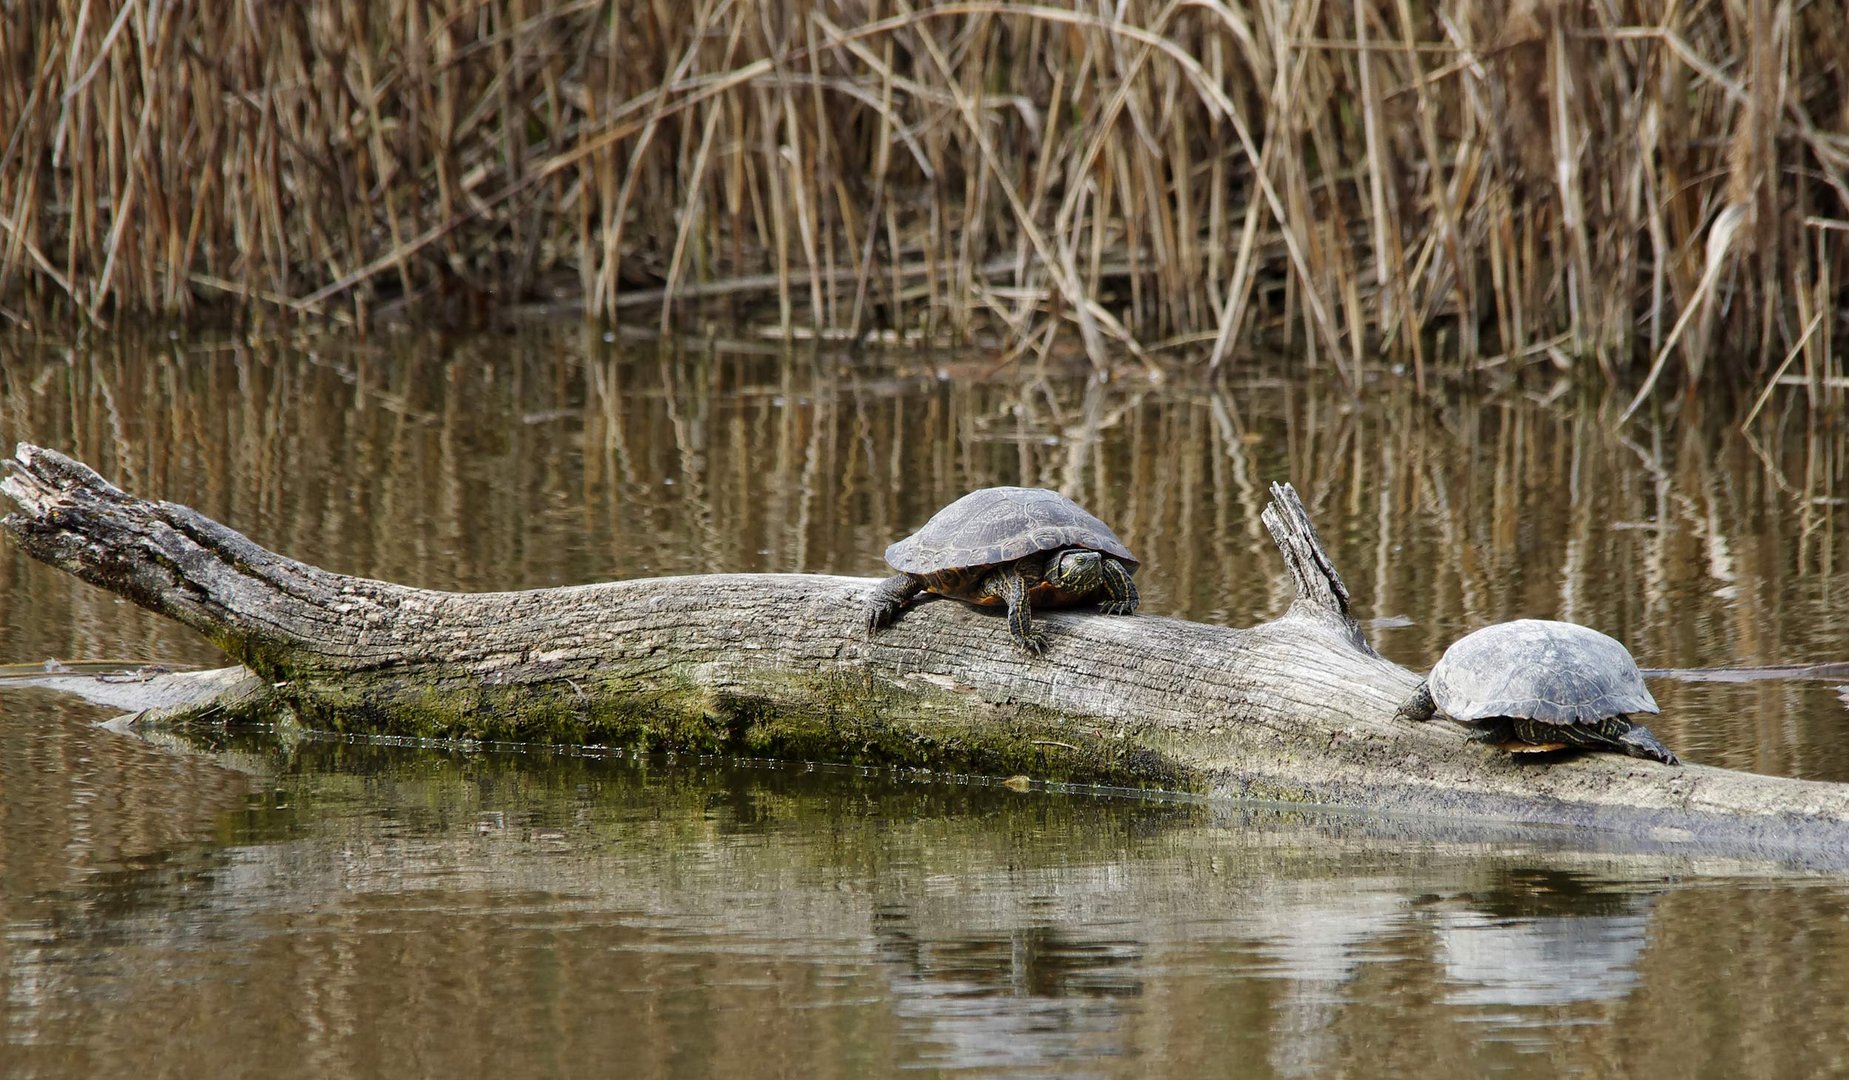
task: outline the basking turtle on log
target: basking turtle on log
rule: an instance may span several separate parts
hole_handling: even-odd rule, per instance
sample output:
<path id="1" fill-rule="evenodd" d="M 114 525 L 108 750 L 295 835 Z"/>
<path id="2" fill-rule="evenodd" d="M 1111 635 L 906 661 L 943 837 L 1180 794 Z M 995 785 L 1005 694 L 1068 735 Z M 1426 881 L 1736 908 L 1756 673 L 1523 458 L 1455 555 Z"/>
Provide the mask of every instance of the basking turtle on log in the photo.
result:
<path id="1" fill-rule="evenodd" d="M 922 593 L 941 595 L 981 606 L 1006 605 L 1010 631 L 1017 646 L 1036 657 L 1047 650 L 1046 634 L 1031 623 L 1030 607 L 1069 607 L 1103 597 L 1099 610 L 1110 615 L 1134 614 L 1140 600 L 1132 577 L 1139 563 L 1109 526 L 1058 492 L 1043 489 L 1002 486 L 973 491 L 940 510 L 919 531 L 888 546 L 884 558 L 899 573 L 879 584 L 867 598 L 867 627 L 870 634 L 894 621 Z"/>
<path id="2" fill-rule="evenodd" d="M 1438 712 L 1471 727 L 1477 737 L 1515 753 L 1551 752 L 1572 747 L 1615 751 L 1676 766 L 1680 760 L 1645 727 L 1631 722 L 1628 715 L 1660 711 L 1631 655 L 1620 642 L 1596 630 L 1566 622 L 1526 619 L 1488 626 L 1463 637 L 1449 647 L 1431 673 L 1396 714 L 1401 718 L 1423 722 Z"/>
<path id="3" fill-rule="evenodd" d="M 448 593 L 334 573 L 279 554 L 183 505 L 134 497 L 61 453 L 19 445 L 0 487 L 18 508 L 2 525 L 25 553 L 205 633 L 241 667 L 155 677 L 131 688 L 162 695 L 159 719 L 285 719 L 341 731 L 447 738 L 541 740 L 1156 787 L 1218 798 L 1234 823 L 1247 799 L 1356 808 L 1348 828 L 1506 830 L 1546 825 L 1534 842 L 1565 843 L 1561 825 L 1581 828 L 1580 843 L 1727 855 L 1835 870 L 1849 868 L 1849 786 L 1690 765 L 1668 770 L 1616 754 L 1579 754 L 1532 769 L 1453 728 L 1394 719 L 1420 677 L 1376 654 L 1350 614 L 1350 597 L 1293 489 L 1278 483 L 1261 513 L 1296 589 L 1279 617 L 1247 629 L 1150 616 L 1115 620 L 1052 610 L 1039 616 L 1063 646 L 1031 665 L 997 643 L 994 624 L 957 604 L 920 605 L 905 616 L 910 632 L 864 637 L 866 596 L 877 580 L 812 574 L 701 574 L 500 593 Z M 91 699 L 118 705 L 120 685 L 93 681 Z"/>

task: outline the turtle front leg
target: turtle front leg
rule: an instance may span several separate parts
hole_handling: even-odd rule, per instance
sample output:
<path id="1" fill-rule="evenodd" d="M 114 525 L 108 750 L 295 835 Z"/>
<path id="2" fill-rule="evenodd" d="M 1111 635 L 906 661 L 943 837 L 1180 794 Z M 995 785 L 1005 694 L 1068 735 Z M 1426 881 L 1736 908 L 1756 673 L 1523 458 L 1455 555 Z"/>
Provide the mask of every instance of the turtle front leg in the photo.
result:
<path id="1" fill-rule="evenodd" d="M 991 574 L 983 584 L 983 593 L 1001 598 L 1006 605 L 1009 628 L 1017 646 L 1030 655 L 1041 656 L 1046 652 L 1048 645 L 1046 635 L 1032 624 L 1029 600 L 1029 582 L 1017 567 Z"/>
<path id="2" fill-rule="evenodd" d="M 1423 721 L 1430 720 L 1436 712 L 1436 704 L 1431 692 L 1429 681 L 1423 679 L 1414 692 L 1396 711 L 1394 719 L 1408 721 Z"/>
<path id="3" fill-rule="evenodd" d="M 1102 613 L 1113 615 L 1130 615 L 1136 611 L 1140 602 L 1139 593 L 1129 572 L 1120 560 L 1106 556 L 1102 563 L 1103 586 L 1107 599 L 1099 605 Z"/>
<path id="4" fill-rule="evenodd" d="M 890 624 L 907 608 L 922 590 L 922 584 L 916 576 L 906 573 L 900 573 L 883 581 L 866 595 L 865 602 L 866 630 L 869 637 L 873 636 L 880 628 Z"/>
<path id="5" fill-rule="evenodd" d="M 1617 742 L 1625 752 L 1633 756 L 1661 762 L 1672 766 L 1681 764 L 1678 756 L 1666 746 L 1644 725 L 1630 723 L 1622 716 L 1617 720 L 1627 726 L 1617 737 Z"/>

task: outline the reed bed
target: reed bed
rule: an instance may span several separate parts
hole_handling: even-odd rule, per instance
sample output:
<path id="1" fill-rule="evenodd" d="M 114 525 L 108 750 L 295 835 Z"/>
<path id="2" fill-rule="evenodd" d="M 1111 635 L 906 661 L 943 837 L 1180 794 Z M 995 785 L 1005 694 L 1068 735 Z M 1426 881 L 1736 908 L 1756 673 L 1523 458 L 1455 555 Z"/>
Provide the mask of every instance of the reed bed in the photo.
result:
<path id="1" fill-rule="evenodd" d="M 682 328 L 713 313 L 795 334 L 987 345 L 1008 356 L 1080 351 L 1099 366 L 1176 357 L 1215 366 L 1259 348 L 1284 348 L 1349 379 L 1381 359 L 1412 370 L 1549 362 L 1652 388 L 1734 374 L 1840 401 L 1847 381 L 1835 344 L 1849 327 L 1849 174 L 1849 11 L 1842 0 L 1609 0 L 1594 4 L 1126 0 L 1061 7 L 989 2 L 387 0 L 307 5 L 27 0 L 8 5 L 0 47 L 0 320 L 285 311 L 369 323 L 386 316 L 467 320 L 526 304 L 581 304 L 588 318 Z"/>

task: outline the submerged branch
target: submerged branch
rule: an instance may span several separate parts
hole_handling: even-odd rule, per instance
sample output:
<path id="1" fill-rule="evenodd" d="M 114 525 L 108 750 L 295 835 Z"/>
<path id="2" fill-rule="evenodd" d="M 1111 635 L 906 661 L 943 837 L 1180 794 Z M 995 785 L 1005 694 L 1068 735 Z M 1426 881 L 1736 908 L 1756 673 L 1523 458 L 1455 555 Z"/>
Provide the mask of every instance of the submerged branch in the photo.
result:
<path id="1" fill-rule="evenodd" d="M 1027 658 L 1009 646 L 1004 621 L 954 602 L 925 603 L 870 641 L 862 633 L 861 597 L 872 580 L 814 575 L 726 574 L 637 580 L 511 593 L 452 594 L 333 574 L 273 553 L 185 506 L 135 499 L 58 453 L 22 444 L 1 487 L 20 507 L 4 526 L 31 555 L 200 630 L 269 687 L 237 707 L 286 707 L 315 727 L 439 737 L 536 739 L 1098 780 L 1244 797 L 1607 828 L 1640 843 L 1747 851 L 1810 863 L 1849 863 L 1849 787 L 1692 766 L 1673 768 L 1607 753 L 1522 764 L 1444 724 L 1407 725 L 1391 718 L 1417 677 L 1373 653 L 1347 614 L 1348 596 L 1292 489 L 1279 484 L 1265 516 L 1297 586 L 1298 599 L 1281 618 L 1246 630 L 1155 617 L 1111 618 L 1053 612 L 1044 617 L 1054 645 L 1048 658 Z"/>

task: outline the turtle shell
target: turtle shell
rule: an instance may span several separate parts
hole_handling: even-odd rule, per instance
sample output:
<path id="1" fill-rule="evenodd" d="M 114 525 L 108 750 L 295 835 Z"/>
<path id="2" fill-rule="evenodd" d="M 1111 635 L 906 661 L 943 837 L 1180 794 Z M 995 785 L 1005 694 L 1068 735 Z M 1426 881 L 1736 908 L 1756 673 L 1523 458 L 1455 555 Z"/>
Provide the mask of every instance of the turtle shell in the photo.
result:
<path id="1" fill-rule="evenodd" d="M 940 510 L 919 531 L 888 546 L 884 557 L 895 570 L 929 578 L 949 572 L 1012 562 L 1033 554 L 1070 548 L 1083 548 L 1114 556 L 1133 572 L 1138 562 L 1110 527 L 1061 494 L 1045 489 L 1014 487 L 990 487 L 971 492 Z"/>
<path id="2" fill-rule="evenodd" d="M 1469 722 L 1508 717 L 1564 726 L 1596 725 L 1602 720 L 1621 715 L 1660 712 L 1632 656 L 1620 642 L 1600 632 L 1571 623 L 1529 619 L 1492 625 L 1463 637 L 1449 647 L 1429 676 L 1429 687 L 1436 707 L 1455 720 Z"/>

